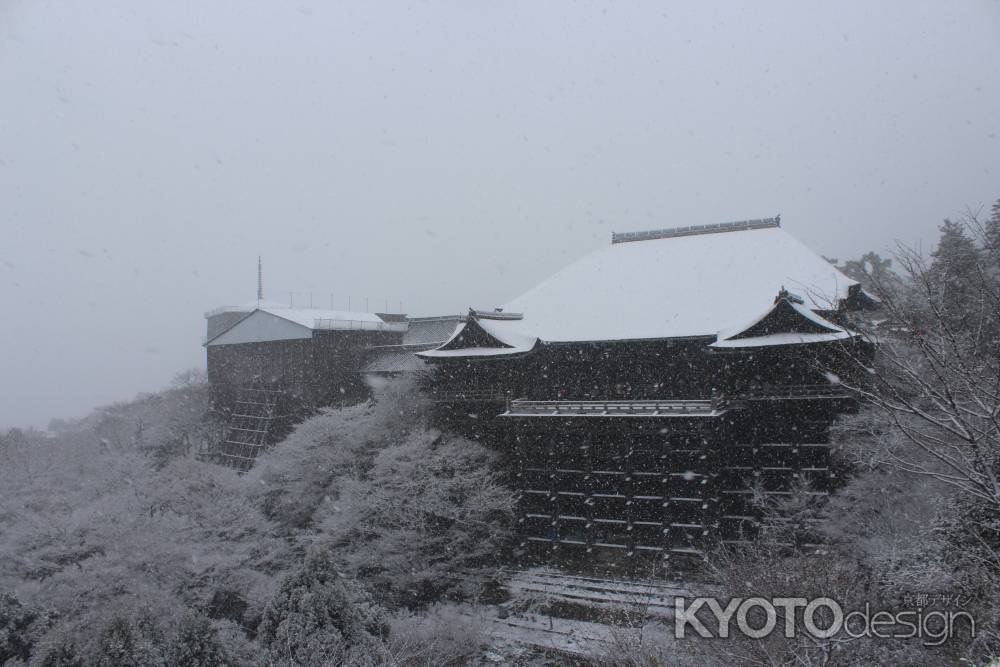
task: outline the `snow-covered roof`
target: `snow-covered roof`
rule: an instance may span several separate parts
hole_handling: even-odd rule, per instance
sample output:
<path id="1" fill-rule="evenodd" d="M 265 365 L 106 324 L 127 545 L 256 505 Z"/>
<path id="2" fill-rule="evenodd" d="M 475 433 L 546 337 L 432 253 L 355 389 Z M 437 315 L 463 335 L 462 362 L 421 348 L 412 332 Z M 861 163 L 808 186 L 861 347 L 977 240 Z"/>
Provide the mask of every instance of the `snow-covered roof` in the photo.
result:
<path id="1" fill-rule="evenodd" d="M 204 313 L 204 317 L 208 318 L 227 313 L 249 313 L 259 308 L 272 309 L 282 309 L 290 307 L 283 303 L 263 300 L 259 301 L 254 300 L 240 305 L 232 305 L 222 306 Z"/>
<path id="2" fill-rule="evenodd" d="M 386 324 L 379 316 L 372 313 L 320 309 L 278 308 L 260 308 L 260 310 L 291 321 L 311 329 L 349 328 L 351 323 L 359 323 L 355 328 L 363 328 L 363 323 L 380 324 Z M 342 323 L 343 327 L 338 327 L 337 323 Z"/>
<path id="3" fill-rule="evenodd" d="M 808 323 L 813 325 L 823 332 L 832 332 L 841 331 L 842 328 L 822 317 L 802 304 L 792 299 L 797 295 L 791 295 L 793 298 L 779 298 L 771 305 L 749 321 L 743 322 L 719 332 L 718 336 L 719 340 L 736 337 L 741 333 L 752 329 L 766 320 L 781 308 L 786 308 Z"/>
<path id="4" fill-rule="evenodd" d="M 407 349 L 386 347 L 373 352 L 361 372 L 366 373 L 403 373 L 416 372 L 427 368 L 427 364 Z"/>
<path id="5" fill-rule="evenodd" d="M 451 316 L 408 318 L 409 327 L 403 337 L 403 345 L 440 344 L 451 338 L 459 324 L 464 320 L 464 316 L 460 315 Z"/>
<path id="6" fill-rule="evenodd" d="M 310 309 L 279 307 L 263 307 L 254 309 L 246 316 L 220 331 L 206 341 L 206 345 L 211 345 L 309 338 L 314 330 L 367 330 L 404 332 L 407 326 L 406 322 L 386 322 L 377 315 L 370 313 L 321 309 Z"/>
<path id="7" fill-rule="evenodd" d="M 848 339 L 856 334 L 826 319 L 797 301 L 800 297 L 786 293 L 780 294 L 773 306 L 750 322 L 720 333 L 717 341 L 709 346 L 718 349 L 754 348 L 798 344 L 824 343 Z M 795 324 L 787 321 L 789 316 L 793 318 L 799 318 Z M 781 314 L 786 312 L 784 325 L 780 322 Z"/>
<path id="8" fill-rule="evenodd" d="M 506 319 L 483 319 L 474 319 L 475 324 L 493 340 L 494 344 L 489 346 L 458 346 L 457 344 L 471 323 L 465 322 L 457 327 L 451 337 L 439 348 L 416 353 L 418 356 L 429 358 L 506 356 L 528 352 L 533 349 L 538 342 L 538 338 L 519 331 L 516 325 L 520 324 L 520 320 Z"/>
<path id="9" fill-rule="evenodd" d="M 684 234 L 668 235 L 665 230 L 656 234 L 616 237 L 616 242 L 580 259 L 506 304 L 503 310 L 523 313 L 523 320 L 490 323 L 504 328 L 505 334 L 558 342 L 714 336 L 738 323 L 750 321 L 768 308 L 782 287 L 801 295 L 807 309 L 827 310 L 836 308 L 855 282 L 779 227 L 776 219 L 772 224 L 740 227 L 716 226 L 709 231 L 687 228 Z"/>

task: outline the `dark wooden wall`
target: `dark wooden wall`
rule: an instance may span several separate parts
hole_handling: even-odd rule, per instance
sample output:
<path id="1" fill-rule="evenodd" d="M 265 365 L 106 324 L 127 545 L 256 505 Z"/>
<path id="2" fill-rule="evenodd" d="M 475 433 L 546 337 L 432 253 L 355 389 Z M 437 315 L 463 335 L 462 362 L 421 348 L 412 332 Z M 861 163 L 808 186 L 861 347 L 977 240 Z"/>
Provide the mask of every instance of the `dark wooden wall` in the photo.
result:
<path id="1" fill-rule="evenodd" d="M 528 400 L 598 400 L 705 399 L 716 393 L 735 398 L 730 411 L 718 417 L 501 417 L 505 405 L 497 400 L 442 402 L 438 413 L 444 427 L 464 432 L 496 447 L 506 455 L 504 469 L 519 496 L 518 517 L 523 554 L 545 560 L 562 559 L 571 551 L 595 557 L 600 551 L 614 559 L 638 556 L 695 556 L 718 540 L 735 541 L 754 537 L 760 512 L 751 499 L 762 494 L 777 500 L 803 484 L 815 494 L 827 494 L 838 482 L 830 463 L 829 430 L 837 416 L 856 407 L 851 399 L 837 395 L 830 373 L 855 381 L 863 370 L 852 356 L 871 359 L 872 346 L 838 343 L 727 352 L 713 350 L 702 340 L 540 346 L 528 355 L 503 359 L 446 360 L 438 363 L 433 386 L 443 397 L 464 387 L 495 385 Z M 829 395 L 795 394 L 811 384 L 833 390 Z"/>
<path id="2" fill-rule="evenodd" d="M 807 346 L 784 346 L 759 350 L 719 351 L 708 347 L 709 339 L 538 345 L 531 353 L 509 357 L 435 360 L 435 389 L 441 391 L 459 391 L 464 388 L 496 387 L 515 398 L 538 400 L 612 400 L 705 399 L 716 393 L 732 396 L 776 385 L 817 385 L 830 384 L 826 373 L 832 372 L 847 379 L 857 376 L 857 365 L 845 356 L 845 352 L 870 357 L 872 350 L 865 344 L 835 343 Z"/>
<path id="3" fill-rule="evenodd" d="M 285 391 L 289 408 L 297 411 L 361 400 L 369 394 L 360 373 L 366 351 L 370 346 L 399 344 L 402 334 L 395 332 L 357 331 L 314 331 L 313 338 L 207 346 L 207 365 L 213 408 L 225 411 L 231 406 L 239 387 L 273 388 Z"/>
<path id="4" fill-rule="evenodd" d="M 698 556 L 714 543 L 754 538 L 761 511 L 754 498 L 783 498 L 798 490 L 825 496 L 841 482 L 830 462 L 829 431 L 834 418 L 854 405 L 849 399 L 817 398 L 813 399 L 748 402 L 719 417 L 567 417 L 497 417 L 481 427 L 480 439 L 498 448 L 504 456 L 504 470 L 518 495 L 517 522 L 524 556 L 550 560 L 568 552 L 616 554 L 615 558 Z"/>

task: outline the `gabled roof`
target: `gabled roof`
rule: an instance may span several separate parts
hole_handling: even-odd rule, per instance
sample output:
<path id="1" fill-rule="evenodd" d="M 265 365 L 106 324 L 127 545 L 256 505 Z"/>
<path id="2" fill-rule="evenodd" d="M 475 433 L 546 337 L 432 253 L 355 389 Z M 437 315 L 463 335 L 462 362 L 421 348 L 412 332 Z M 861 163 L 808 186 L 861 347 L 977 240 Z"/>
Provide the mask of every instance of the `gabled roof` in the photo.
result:
<path id="1" fill-rule="evenodd" d="M 205 345 L 212 345 L 279 340 L 287 340 L 311 337 L 314 330 L 405 330 L 406 323 L 386 322 L 375 314 L 321 309 L 302 309 L 267 307 L 257 308 L 206 341 Z"/>
<path id="2" fill-rule="evenodd" d="M 280 302 L 261 300 L 256 300 L 239 305 L 231 305 L 219 307 L 204 313 L 204 317 L 209 318 L 218 315 L 228 313 L 243 313 L 248 314 L 258 309 L 283 309 L 291 307 L 286 304 Z"/>
<path id="3" fill-rule="evenodd" d="M 521 354 L 531 351 L 538 342 L 538 338 L 526 335 L 518 331 L 516 326 L 520 321 L 504 315 L 498 319 L 491 319 L 487 317 L 476 317 L 476 311 L 470 311 L 467 321 L 458 326 L 452 336 L 442 345 L 435 349 L 417 353 L 417 356 L 428 358 L 507 356 Z"/>
<path id="4" fill-rule="evenodd" d="M 501 323 L 520 335 L 549 342 L 562 342 L 716 336 L 719 332 L 756 317 L 773 303 L 774 296 L 783 286 L 801 295 L 807 310 L 835 310 L 855 282 L 783 230 L 776 219 L 694 228 L 617 236 L 614 243 L 580 259 L 503 306 L 503 310 L 523 313 L 523 320 Z"/>
<path id="5" fill-rule="evenodd" d="M 709 346 L 716 349 L 752 348 L 797 344 L 806 344 L 830 342 L 848 339 L 856 334 L 822 317 L 798 302 L 797 298 L 782 291 L 772 307 L 749 323 L 720 334 L 717 341 Z"/>
<path id="6" fill-rule="evenodd" d="M 842 331 L 841 327 L 827 320 L 803 305 L 800 298 L 782 291 L 776 299 L 771 307 L 748 323 L 719 333 L 720 339 L 753 337 L 778 333 L 828 333 Z"/>

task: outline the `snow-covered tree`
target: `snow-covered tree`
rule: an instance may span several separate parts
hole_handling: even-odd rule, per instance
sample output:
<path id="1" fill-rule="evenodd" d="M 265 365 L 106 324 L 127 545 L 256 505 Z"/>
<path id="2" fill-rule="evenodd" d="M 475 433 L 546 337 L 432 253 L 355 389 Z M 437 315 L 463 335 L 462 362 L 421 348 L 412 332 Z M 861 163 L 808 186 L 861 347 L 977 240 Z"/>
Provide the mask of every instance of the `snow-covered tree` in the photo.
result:
<path id="1" fill-rule="evenodd" d="M 419 428 L 402 441 L 379 450 L 368 473 L 345 480 L 339 497 L 324 503 L 321 513 L 323 518 L 319 526 L 337 560 L 351 574 L 369 582 L 395 604 L 420 605 L 438 597 L 441 592 L 461 587 L 461 578 L 454 578 L 455 571 L 499 564 L 511 532 L 514 496 L 501 482 L 495 468 L 495 455 L 477 442 Z"/>
<path id="2" fill-rule="evenodd" d="M 388 628 L 385 615 L 358 584 L 336 572 L 327 553 L 317 550 L 310 553 L 299 570 L 287 576 L 266 609 L 258 630 L 259 641 L 267 651 L 270 665 L 378 665 L 385 662 L 388 654 L 384 641 Z"/>
<path id="3" fill-rule="evenodd" d="M 167 661 L 173 667 L 223 667 L 234 663 L 220 642 L 216 628 L 204 617 L 190 612 L 182 618 L 167 650 Z"/>
<path id="4" fill-rule="evenodd" d="M 844 261 L 842 264 L 838 264 L 838 268 L 847 276 L 858 281 L 866 289 L 871 290 L 874 284 L 881 285 L 883 289 L 889 286 L 898 286 L 899 278 L 893 268 L 893 260 L 889 258 L 884 258 L 877 252 L 869 251 L 857 259 Z M 837 264 L 837 260 L 833 260 L 833 264 Z"/>
<path id="5" fill-rule="evenodd" d="M 995 267 L 1000 268 L 1000 199 L 998 199 L 992 204 L 990 218 L 984 224 L 984 234 L 986 250 L 990 255 Z"/>
<path id="6" fill-rule="evenodd" d="M 66 667 L 95 664 L 98 652 L 124 664 L 141 652 L 148 664 L 256 664 L 265 650 L 262 638 L 284 632 L 311 635 L 301 624 L 276 630 L 276 604 L 308 606 L 288 590 L 276 597 L 282 585 L 311 578 L 335 601 L 338 581 L 326 575 L 338 571 L 358 579 L 348 585 L 351 598 L 373 596 L 396 605 L 399 590 L 381 585 L 388 569 L 363 567 L 363 563 L 390 563 L 394 571 L 404 568 L 403 549 L 415 544 L 416 577 L 436 576 L 454 566 L 477 566 L 471 556 L 493 553 L 505 539 L 509 499 L 489 468 L 493 458 L 480 443 L 448 440 L 427 425 L 423 406 L 406 387 L 385 387 L 378 402 L 321 411 L 262 456 L 255 468 L 245 475 L 200 459 L 196 447 L 174 447 L 182 434 L 205 438 L 207 394 L 196 380 L 98 411 L 51 434 L 21 430 L 3 435 L 0 472 L 0 591 L 16 591 L 19 601 L 6 627 L 0 610 L 0 650 L 5 636 L 17 644 L 17 661 L 28 651 L 32 663 Z M 416 530 L 421 539 L 412 543 L 406 494 L 412 480 L 402 480 L 399 473 L 430 476 L 412 502 L 424 502 L 451 525 L 446 530 Z M 303 553 L 321 548 L 339 570 L 309 570 L 303 563 Z M 330 517 L 341 504 L 353 519 L 336 532 L 324 533 Z M 370 510 L 360 507 L 379 488 L 388 489 L 387 502 Z M 397 626 L 421 627 L 422 609 Z M 39 620 L 22 633 L 24 609 Z M 465 531 L 461 522 L 479 522 Z M 327 547 L 344 538 L 335 552 Z M 448 552 L 449 539 L 460 548 Z M 419 602 L 435 603 L 431 595 Z"/>
<path id="7" fill-rule="evenodd" d="M 978 290 L 980 263 L 980 250 L 968 232 L 968 226 L 961 222 L 955 222 L 946 219 L 940 227 L 941 235 L 936 248 L 931 254 L 931 260 L 925 278 L 932 290 L 928 295 L 934 299 L 928 305 L 939 311 L 942 323 L 954 328 L 970 323 L 968 318 L 979 314 L 983 307 L 982 295 Z"/>
<path id="8" fill-rule="evenodd" d="M 18 599 L 8 594 L 0 595 L 0 664 L 7 664 L 8 661 L 17 660 L 27 661 L 35 644 L 51 622 L 47 615 L 37 610 L 25 607 Z"/>

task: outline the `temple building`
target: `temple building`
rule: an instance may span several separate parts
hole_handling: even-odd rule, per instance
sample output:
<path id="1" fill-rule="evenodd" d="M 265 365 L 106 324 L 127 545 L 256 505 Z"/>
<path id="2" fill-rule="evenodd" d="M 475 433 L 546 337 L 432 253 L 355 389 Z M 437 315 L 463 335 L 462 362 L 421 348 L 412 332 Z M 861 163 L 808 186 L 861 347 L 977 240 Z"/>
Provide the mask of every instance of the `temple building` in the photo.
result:
<path id="1" fill-rule="evenodd" d="M 755 490 L 770 495 L 788 494 L 793 485 L 803 484 L 822 494 L 832 485 L 827 432 L 834 418 L 854 404 L 840 382 L 855 378 L 858 358 L 869 359 L 874 345 L 850 328 L 853 316 L 878 304 L 856 283 L 782 229 L 779 218 L 613 235 L 611 244 L 572 264 L 510 302 L 488 310 L 472 310 L 442 346 L 415 353 L 436 367 L 430 393 L 456 426 L 473 419 L 508 454 L 514 483 L 521 495 L 519 518 L 525 547 L 551 549 L 571 548 L 650 554 L 697 553 L 712 539 L 739 540 L 753 532 L 757 515 L 747 499 Z"/>
<path id="2" fill-rule="evenodd" d="M 265 447 L 281 438 L 298 421 L 320 407 L 356 403 L 370 398 L 371 377 L 395 377 L 420 374 L 427 364 L 413 353 L 438 347 L 465 318 L 461 316 L 411 317 L 401 314 L 355 312 L 293 307 L 262 300 L 241 306 L 222 307 L 205 314 L 208 333 L 205 341 L 211 408 L 228 424 L 219 452 L 224 461 L 245 471 Z"/>
<path id="3" fill-rule="evenodd" d="M 776 218 L 612 235 L 611 244 L 575 262 L 506 304 L 461 315 L 413 318 L 404 315 L 292 308 L 264 301 L 258 265 L 258 301 L 206 313 L 208 370 L 213 406 L 229 421 L 220 454 L 227 463 L 244 470 L 297 419 L 320 407 L 364 400 L 378 378 L 412 376 L 433 401 L 440 426 L 472 434 L 505 455 L 505 470 L 519 495 L 518 518 L 524 551 L 551 557 L 553 552 L 637 556 L 699 555 L 712 542 L 753 538 L 760 514 L 751 497 L 786 497 L 796 489 L 823 496 L 836 486 L 836 468 L 830 464 L 829 429 L 836 416 L 855 407 L 847 386 L 864 381 L 861 370 L 874 354 L 874 342 L 855 332 L 854 321 L 879 305 L 861 286 L 795 239 Z"/>

